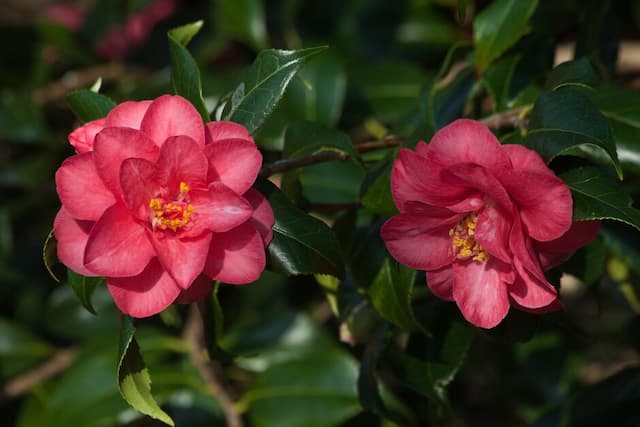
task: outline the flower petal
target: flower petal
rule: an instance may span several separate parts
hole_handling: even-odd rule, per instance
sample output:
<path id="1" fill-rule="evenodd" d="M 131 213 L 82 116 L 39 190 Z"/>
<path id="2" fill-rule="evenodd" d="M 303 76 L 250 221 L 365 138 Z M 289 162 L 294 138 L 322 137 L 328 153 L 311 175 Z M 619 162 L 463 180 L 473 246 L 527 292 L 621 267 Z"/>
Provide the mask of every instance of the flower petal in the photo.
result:
<path id="1" fill-rule="evenodd" d="M 547 270 L 565 261 L 574 252 L 581 247 L 585 246 L 596 237 L 600 229 L 600 221 L 575 221 L 567 232 L 560 237 L 554 240 L 545 242 L 534 242 L 534 246 L 539 256 L 543 270 Z"/>
<path id="2" fill-rule="evenodd" d="M 482 328 L 492 328 L 498 325 L 507 314 L 510 306 L 506 284 L 502 280 L 502 275 L 506 270 L 506 266 L 494 258 L 486 262 L 469 261 L 463 262 L 457 262 L 453 264 L 454 273 L 453 296 L 464 317 L 471 323 Z"/>
<path id="3" fill-rule="evenodd" d="M 161 148 L 157 163 L 160 182 L 167 186 L 169 192 L 175 194 L 179 192 L 180 183 L 183 182 L 187 184 L 192 188 L 206 188 L 206 182 L 208 163 L 207 159 L 203 152 L 202 148 L 191 138 L 186 136 L 176 136 L 174 137 L 169 137 Z"/>
<path id="4" fill-rule="evenodd" d="M 427 285 L 433 294 L 442 299 L 448 301 L 454 301 L 453 294 L 453 280 L 454 278 L 452 265 L 448 265 L 439 269 L 426 272 Z"/>
<path id="5" fill-rule="evenodd" d="M 212 279 L 202 273 L 193 283 L 189 288 L 185 290 L 181 290 L 180 294 L 177 298 L 175 302 L 185 304 L 199 301 L 208 295 L 212 288 Z"/>
<path id="6" fill-rule="evenodd" d="M 496 204 L 505 209 L 511 211 L 512 207 L 512 203 L 506 189 L 490 170 L 482 166 L 471 163 L 457 163 L 442 170 L 442 178 L 451 184 L 457 186 L 475 190 L 474 193 L 479 192 L 489 198 L 490 204 Z"/>
<path id="7" fill-rule="evenodd" d="M 55 177 L 57 191 L 63 205 L 69 214 L 77 219 L 94 221 L 98 220 L 105 210 L 114 204 L 116 200 L 114 196 L 101 179 L 95 166 L 93 153 L 89 152 L 67 158 L 56 172 Z"/>
<path id="8" fill-rule="evenodd" d="M 117 306 L 121 312 L 139 318 L 151 316 L 160 312 L 173 303 L 180 293 L 180 289 L 172 278 L 162 267 L 155 257 L 141 273 L 133 277 L 113 278 L 107 278 L 107 286 Z"/>
<path id="9" fill-rule="evenodd" d="M 268 246 L 272 239 L 273 235 L 272 229 L 275 222 L 275 218 L 274 213 L 267 199 L 257 190 L 252 188 L 247 191 L 243 196 L 251 205 L 254 210 L 251 218 L 251 222 L 260 234 L 264 242 L 265 247 Z"/>
<path id="10" fill-rule="evenodd" d="M 494 256 L 506 263 L 511 263 L 511 254 L 508 249 L 509 237 L 512 225 L 512 219 L 504 210 L 494 206 L 487 206 L 479 213 L 474 239 L 492 256 Z"/>
<path id="11" fill-rule="evenodd" d="M 76 129 L 69 134 L 68 139 L 71 145 L 75 148 L 77 153 L 83 153 L 92 151 L 95 137 L 105 126 L 105 118 L 93 120 Z"/>
<path id="12" fill-rule="evenodd" d="M 149 232 L 153 246 L 160 262 L 164 269 L 168 271 L 181 290 L 188 289 L 203 270 L 207 256 L 207 253 L 211 239 L 211 233 L 206 233 L 196 238 L 181 238 L 181 234 L 168 231 L 162 232 Z"/>
<path id="13" fill-rule="evenodd" d="M 204 152 L 208 159 L 209 170 L 208 171 L 208 182 L 217 181 L 221 182 L 234 191 L 239 194 L 244 194 L 254 183 L 259 173 L 262 162 L 262 155 L 254 143 L 250 141 L 242 139 L 226 139 L 206 146 Z"/>
<path id="14" fill-rule="evenodd" d="M 85 276 L 95 276 L 95 273 L 87 269 L 84 265 L 84 253 L 91 229 L 95 223 L 88 221 L 80 221 L 76 220 L 62 207 L 57 214 L 54 220 L 53 230 L 57 244 L 57 255 L 59 260 L 65 265 L 75 272 Z"/>
<path id="15" fill-rule="evenodd" d="M 191 203 L 194 208 L 193 228 L 190 230 L 188 235 L 194 237 L 202 233 L 203 230 L 210 230 L 216 232 L 225 232 L 245 222 L 250 219 L 254 210 L 247 200 L 237 194 L 222 184 L 218 183 L 212 183 L 207 191 L 191 191 Z"/>
<path id="16" fill-rule="evenodd" d="M 120 174 L 120 178 L 124 201 L 131 212 L 136 218 L 142 221 L 149 221 L 150 214 L 149 201 L 160 193 L 162 189 L 157 179 L 157 169 L 155 165 L 147 160 L 138 158 L 128 158 L 122 164 Z"/>
<path id="17" fill-rule="evenodd" d="M 244 284 L 252 282 L 259 278 L 266 265 L 266 258 L 263 240 L 260 235 L 249 221 L 224 233 L 214 233 L 211 244 L 204 272 L 212 278 L 230 284 Z"/>
<path id="18" fill-rule="evenodd" d="M 158 156 L 159 150 L 151 140 L 141 132 L 133 129 L 121 127 L 106 128 L 97 135 L 94 144 L 94 157 L 97 170 L 108 188 L 116 195 L 122 195 L 119 176 L 121 165 L 124 160 L 128 158 L 140 158 L 155 162 Z"/>
<path id="19" fill-rule="evenodd" d="M 497 139 L 485 125 L 477 121 L 466 119 L 459 119 L 439 130 L 433 137 L 428 146 L 427 158 L 440 164 L 444 167 L 459 163 L 472 163 L 484 167 L 494 174 L 510 168 L 509 158 Z"/>
<path id="20" fill-rule="evenodd" d="M 210 122 L 205 125 L 205 130 L 206 144 L 214 143 L 228 139 L 239 139 L 246 140 L 254 144 L 254 141 L 245 127 L 237 123 L 228 121 L 213 121 L 215 122 Z"/>
<path id="21" fill-rule="evenodd" d="M 532 309 L 538 309 L 552 304 L 557 298 L 557 290 L 550 284 L 546 280 L 542 281 L 531 274 L 520 264 L 519 260 L 515 259 L 514 265 L 518 273 L 515 282 L 508 287 L 510 298 L 522 307 Z"/>
<path id="22" fill-rule="evenodd" d="M 140 126 L 140 130 L 147 134 L 158 146 L 162 146 L 169 137 L 181 135 L 191 137 L 199 146 L 204 146 L 204 125 L 201 117 L 197 111 L 187 100 L 180 96 L 168 95 L 163 95 L 152 102 L 145 114 Z"/>
<path id="23" fill-rule="evenodd" d="M 568 186 L 561 180 L 555 176 L 531 170 L 513 170 L 505 173 L 501 176 L 501 180 L 513 200 L 517 203 L 522 221 L 526 227 L 528 235 L 536 240 L 545 241 L 556 239 L 569 230 L 572 223 L 573 203 Z"/>
<path id="24" fill-rule="evenodd" d="M 84 257 L 85 266 L 99 275 L 107 277 L 121 277 L 134 276 L 142 272 L 149 262 L 155 255 L 154 251 L 145 232 L 145 227 L 135 220 L 123 204 L 117 204 L 107 210 L 94 226 L 89 237 Z"/>
<path id="25" fill-rule="evenodd" d="M 515 144 L 507 144 L 502 146 L 502 150 L 507 154 L 511 163 L 512 169 L 517 170 L 531 170 L 555 176 L 555 174 L 545 163 L 541 156 L 535 151 L 521 145 Z M 503 172 L 509 171 L 508 169 Z"/>
<path id="26" fill-rule="evenodd" d="M 413 214 L 400 214 L 391 218 L 382 226 L 380 234 L 390 254 L 401 263 L 413 268 L 421 270 L 435 270 L 451 263 L 454 258 L 452 240 L 449 232 L 454 224 L 460 219 L 461 215 L 453 215 L 448 220 L 439 219 L 435 220 L 428 216 Z"/>
<path id="27" fill-rule="evenodd" d="M 139 130 L 143 118 L 152 102 L 153 101 L 147 100 L 142 101 L 127 101 L 119 104 L 110 111 L 106 117 L 105 127 L 125 127 Z"/>

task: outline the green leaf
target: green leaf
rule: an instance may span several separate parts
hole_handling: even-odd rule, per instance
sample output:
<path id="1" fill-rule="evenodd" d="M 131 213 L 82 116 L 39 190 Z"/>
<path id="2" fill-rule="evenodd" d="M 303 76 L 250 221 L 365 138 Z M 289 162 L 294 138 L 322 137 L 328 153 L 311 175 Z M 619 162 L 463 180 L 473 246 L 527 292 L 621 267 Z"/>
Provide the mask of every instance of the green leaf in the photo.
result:
<path id="1" fill-rule="evenodd" d="M 54 265 L 58 262 L 57 255 L 57 242 L 53 233 L 53 230 L 51 230 L 48 235 L 43 246 L 42 256 L 43 258 L 43 262 L 49 274 L 59 284 L 60 280 L 54 271 Z"/>
<path id="2" fill-rule="evenodd" d="M 607 120 L 588 97 L 578 89 L 569 85 L 550 92 L 543 93 L 539 98 L 531 114 L 531 128 L 527 135 L 526 144 L 537 152 L 548 162 L 557 156 L 571 154 L 598 160 L 604 157 L 613 165 L 619 177 L 622 178 L 622 172 L 617 156 L 615 143 Z"/>
<path id="3" fill-rule="evenodd" d="M 574 220 L 610 219 L 623 222 L 640 230 L 640 210 L 631 207 L 632 201 L 628 194 L 621 190 L 619 185 L 601 173 L 597 167 L 582 167 L 571 170 L 560 175 L 572 191 L 574 202 Z"/>
<path id="4" fill-rule="evenodd" d="M 256 185 L 259 190 L 269 201 L 275 215 L 275 223 L 273 227 L 273 239 L 268 248 L 271 259 L 271 265 L 275 270 L 289 275 L 308 274 L 328 274 L 338 277 L 344 277 L 344 265 L 337 241 L 330 228 L 323 222 L 308 215 L 293 204 L 289 200 L 275 185 L 266 180 L 259 180 Z"/>
<path id="5" fill-rule="evenodd" d="M 388 216 L 397 214 L 398 210 L 394 202 L 391 194 L 390 183 L 391 170 L 393 162 L 393 157 L 380 162 L 369 171 L 362 184 L 361 197 L 361 203 L 367 210 L 377 214 Z"/>
<path id="6" fill-rule="evenodd" d="M 477 15 L 474 21 L 473 35 L 476 52 L 476 68 L 482 72 L 487 69 L 490 64 L 518 41 L 524 35 L 529 31 L 528 21 L 538 5 L 538 0 L 525 1 L 517 0 L 498 0 L 493 2 L 485 9 Z"/>
<path id="7" fill-rule="evenodd" d="M 286 131 L 284 150 L 283 157 L 289 159 L 318 154 L 324 152 L 335 152 L 342 153 L 352 159 L 359 159 L 359 154 L 354 149 L 353 145 L 349 136 L 339 131 L 316 123 L 308 122 L 299 122 L 289 125 Z"/>
<path id="8" fill-rule="evenodd" d="M 0 365 L 0 379 L 4 379 L 12 377 L 27 369 L 51 354 L 52 350 L 49 345 L 19 324 L 15 322 L 0 317 L 0 358 L 2 362 Z"/>
<path id="9" fill-rule="evenodd" d="M 409 331 L 424 331 L 422 327 L 416 320 L 413 313 L 413 309 L 411 304 L 416 272 L 387 258 L 377 276 L 371 285 L 368 289 L 368 293 L 372 303 L 382 317 L 404 330 Z"/>
<path id="10" fill-rule="evenodd" d="M 265 23 L 265 13 L 262 0 L 221 0 L 216 3 L 216 22 L 218 30 L 222 32 L 226 37 L 232 38 L 246 43 L 256 50 L 264 49 L 267 45 L 267 35 Z"/>
<path id="11" fill-rule="evenodd" d="M 105 117 L 116 105 L 111 99 L 104 95 L 86 89 L 82 89 L 71 92 L 66 96 L 66 100 L 74 111 L 83 122 L 87 122 Z"/>
<path id="12" fill-rule="evenodd" d="M 562 63 L 555 67 L 550 73 L 544 88 L 551 90 L 555 90 L 566 85 L 581 85 L 590 87 L 594 87 L 600 82 L 600 78 L 590 61 L 586 56 L 575 60 Z"/>
<path id="13" fill-rule="evenodd" d="M 510 91 L 514 72 L 521 58 L 520 56 L 508 56 L 492 64 L 486 71 L 482 77 L 482 81 L 493 99 L 494 107 L 494 111 L 502 111 L 508 108 L 508 102 L 512 93 Z"/>
<path id="14" fill-rule="evenodd" d="M 234 91 L 230 101 L 229 109 L 224 115 L 224 120 L 230 120 L 243 125 L 253 134 L 260 127 L 282 97 L 287 86 L 305 60 L 323 51 L 326 47 L 313 48 L 287 51 L 271 49 L 261 51 L 252 65 L 247 69 L 244 77 Z"/>
<path id="15" fill-rule="evenodd" d="M 202 314 L 205 324 L 205 340 L 210 358 L 221 361 L 224 360 L 229 360 L 233 357 L 220 347 L 220 342 L 223 332 L 223 326 L 224 318 L 218 297 L 218 291 L 220 286 L 220 282 L 215 282 L 210 297 L 205 299 L 204 312 Z M 200 305 L 197 309 L 201 309 Z"/>
<path id="16" fill-rule="evenodd" d="M 123 398 L 135 409 L 144 414 L 161 421 L 173 427 L 175 422 L 158 406 L 151 393 L 151 379 L 148 371 L 140 353 L 140 349 L 135 338 L 135 328 L 131 317 L 123 315 L 122 320 L 118 359 L 117 369 L 118 387 Z"/>
<path id="17" fill-rule="evenodd" d="M 68 283 L 72 288 L 81 304 L 92 314 L 97 314 L 92 303 L 92 297 L 96 288 L 104 283 L 104 279 L 101 277 L 86 277 L 76 273 L 69 268 L 67 271 L 67 279 Z"/>
<path id="18" fill-rule="evenodd" d="M 203 98 L 200 71 L 195 60 L 186 48 L 186 46 L 195 34 L 196 35 L 203 25 L 202 20 L 169 30 L 168 35 L 169 50 L 171 62 L 171 81 L 174 89 L 177 94 L 182 96 L 191 102 L 200 114 L 204 122 L 210 121 L 209 113 Z"/>

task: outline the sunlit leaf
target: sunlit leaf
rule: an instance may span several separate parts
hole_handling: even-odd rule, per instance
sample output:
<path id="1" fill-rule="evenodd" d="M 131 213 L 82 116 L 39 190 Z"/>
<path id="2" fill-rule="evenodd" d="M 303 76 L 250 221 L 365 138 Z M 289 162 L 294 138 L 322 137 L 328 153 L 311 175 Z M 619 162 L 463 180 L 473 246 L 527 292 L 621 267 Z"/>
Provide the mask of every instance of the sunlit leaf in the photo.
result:
<path id="1" fill-rule="evenodd" d="M 108 97 L 102 94 L 86 89 L 81 89 L 69 93 L 66 97 L 67 102 L 69 103 L 73 110 L 84 123 L 104 117 L 117 105 Z"/>

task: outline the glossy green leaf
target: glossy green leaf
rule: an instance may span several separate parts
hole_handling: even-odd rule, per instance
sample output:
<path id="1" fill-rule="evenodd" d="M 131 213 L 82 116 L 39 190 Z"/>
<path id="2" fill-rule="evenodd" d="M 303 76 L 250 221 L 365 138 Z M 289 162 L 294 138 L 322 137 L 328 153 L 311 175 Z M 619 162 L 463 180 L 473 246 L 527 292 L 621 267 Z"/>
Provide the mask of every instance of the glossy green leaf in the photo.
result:
<path id="1" fill-rule="evenodd" d="M 416 271 L 408 268 L 393 261 L 386 259 L 376 278 L 368 289 L 368 293 L 372 303 L 382 317 L 404 330 L 409 331 L 423 331 L 422 327 L 415 319 L 411 303 Z"/>
<path id="2" fill-rule="evenodd" d="M 526 144 L 540 154 L 546 161 L 550 161 L 557 156 L 571 154 L 599 160 L 603 155 L 613 166 L 621 179 L 622 173 L 617 156 L 615 142 L 608 121 L 586 95 L 576 88 L 568 86 L 560 88 L 554 91 L 543 93 L 539 98 L 531 114 L 531 121 L 530 130 L 527 134 Z"/>
<path id="3" fill-rule="evenodd" d="M 336 208 L 341 204 L 357 204 L 359 199 L 359 191 L 365 175 L 364 169 L 361 165 L 354 162 L 338 161 L 331 161 L 308 166 L 299 170 L 299 179 L 301 186 L 301 192 L 305 199 L 311 203 L 328 204 L 336 204 Z"/>
<path id="4" fill-rule="evenodd" d="M 81 304 L 92 314 L 97 314 L 92 303 L 92 297 L 95 289 L 99 286 L 104 284 L 104 279 L 101 277 L 86 277 L 78 274 L 69 269 L 67 271 L 67 280 Z"/>
<path id="5" fill-rule="evenodd" d="M 482 81 L 492 98 L 494 105 L 494 111 L 502 111 L 506 109 L 511 96 L 511 87 L 514 72 L 521 58 L 520 56 L 508 56 L 492 64 L 482 76 Z"/>
<path id="6" fill-rule="evenodd" d="M 117 369 L 118 386 L 123 398 L 135 409 L 142 413 L 159 420 L 173 427 L 175 422 L 158 406 L 151 393 L 151 380 L 150 375 L 140 353 L 140 349 L 135 338 L 135 328 L 131 317 L 123 315 L 122 320 Z"/>
<path id="7" fill-rule="evenodd" d="M 350 158 L 357 159 L 360 155 L 355 151 L 349 136 L 339 131 L 316 123 L 308 122 L 297 122 L 288 126 L 286 133 L 283 157 L 289 159 L 318 154 L 324 152 L 336 152 L 341 153 Z"/>
<path id="8" fill-rule="evenodd" d="M 329 227 L 321 221 L 308 215 L 291 203 L 287 197 L 274 185 L 266 180 L 262 180 L 257 183 L 258 188 L 269 201 L 275 215 L 275 223 L 273 227 L 273 239 L 268 248 L 272 268 L 289 275 L 306 274 L 329 274 L 339 277 L 344 277 L 344 265 L 337 241 Z"/>
<path id="9" fill-rule="evenodd" d="M 550 73 L 544 88 L 551 90 L 555 90 L 566 85 L 582 85 L 590 87 L 595 87 L 600 82 L 600 78 L 590 61 L 586 56 L 575 60 L 562 63 L 555 67 Z"/>
<path id="10" fill-rule="evenodd" d="M 116 105 L 110 98 L 102 94 L 85 89 L 82 89 L 71 92 L 66 96 L 66 100 L 70 105 L 73 110 L 83 122 L 87 122 L 105 117 Z"/>
<path id="11" fill-rule="evenodd" d="M 262 0 L 221 0 L 216 3 L 216 20 L 217 28 L 224 36 L 244 42 L 256 50 L 264 49 L 267 45 L 267 35 L 265 23 L 265 12 Z"/>
<path id="12" fill-rule="evenodd" d="M 397 214 L 398 210 L 393 200 L 391 193 L 390 182 L 392 163 L 392 159 L 388 159 L 371 168 L 362 184 L 361 204 L 368 210 L 374 213 L 389 216 Z"/>
<path id="13" fill-rule="evenodd" d="M 571 170 L 560 175 L 560 178 L 564 180 L 571 190 L 574 201 L 574 220 L 610 219 L 623 222 L 640 230 L 640 210 L 631 207 L 632 201 L 628 194 L 623 191 L 617 183 L 606 176 L 596 167 L 582 167 Z"/>
<path id="14" fill-rule="evenodd" d="M 43 262 L 49 274 L 56 282 L 60 282 L 60 280 L 54 271 L 54 265 L 58 262 L 57 255 L 57 242 L 53 233 L 53 230 L 51 230 L 48 235 L 43 246 L 42 254 Z"/>
<path id="15" fill-rule="evenodd" d="M 473 69 L 469 66 L 464 66 L 451 80 L 445 77 L 432 87 L 428 97 L 426 110 L 430 120 L 430 124 L 434 129 L 438 129 L 446 125 L 459 118 L 466 104 L 469 100 L 474 83 Z"/>
<path id="16" fill-rule="evenodd" d="M 195 60 L 186 47 L 190 40 L 196 35 L 203 25 L 202 20 L 170 30 L 168 33 L 169 50 L 171 62 L 171 80 L 175 93 L 182 96 L 191 102 L 198 111 L 205 122 L 210 121 L 209 113 L 203 98 L 200 71 Z"/>
<path id="17" fill-rule="evenodd" d="M 246 71 L 244 77 L 235 89 L 231 98 L 229 107 L 224 116 L 224 120 L 230 120 L 243 125 L 248 129 L 250 133 L 254 133 L 263 123 L 281 98 L 288 84 L 304 62 L 309 58 L 323 51 L 327 47 L 317 47 L 308 49 L 294 50 L 290 51 L 273 49 L 261 51 L 254 62 Z"/>
<path id="18" fill-rule="evenodd" d="M 476 68 L 481 71 L 486 70 L 490 64 L 518 41 L 524 35 L 529 31 L 529 19 L 537 7 L 538 0 L 525 1 L 517 0 L 498 0 L 493 2 L 485 9 L 477 15 L 474 21 L 473 35 L 476 52 Z"/>

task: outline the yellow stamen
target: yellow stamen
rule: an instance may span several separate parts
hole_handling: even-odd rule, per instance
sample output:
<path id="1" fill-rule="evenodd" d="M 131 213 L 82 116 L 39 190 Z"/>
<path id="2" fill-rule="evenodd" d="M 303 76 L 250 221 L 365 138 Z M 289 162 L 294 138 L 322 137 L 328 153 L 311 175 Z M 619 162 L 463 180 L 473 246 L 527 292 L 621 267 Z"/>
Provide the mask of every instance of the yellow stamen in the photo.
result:
<path id="1" fill-rule="evenodd" d="M 468 215 L 448 232 L 452 239 L 453 250 L 456 257 L 460 259 L 466 259 L 470 258 L 475 261 L 485 262 L 489 259 L 489 255 L 484 248 L 475 241 L 474 236 L 478 218 L 476 213 L 472 213 Z"/>
<path id="2" fill-rule="evenodd" d="M 195 211 L 194 206 L 188 202 L 188 193 L 190 190 L 186 183 L 181 182 L 179 186 L 180 191 L 173 202 L 167 202 L 160 198 L 153 198 L 149 201 L 149 205 L 152 215 L 151 221 L 153 229 L 165 230 L 169 229 L 175 232 L 182 228 L 188 224 Z"/>

